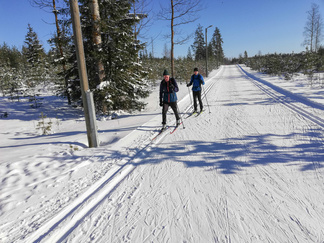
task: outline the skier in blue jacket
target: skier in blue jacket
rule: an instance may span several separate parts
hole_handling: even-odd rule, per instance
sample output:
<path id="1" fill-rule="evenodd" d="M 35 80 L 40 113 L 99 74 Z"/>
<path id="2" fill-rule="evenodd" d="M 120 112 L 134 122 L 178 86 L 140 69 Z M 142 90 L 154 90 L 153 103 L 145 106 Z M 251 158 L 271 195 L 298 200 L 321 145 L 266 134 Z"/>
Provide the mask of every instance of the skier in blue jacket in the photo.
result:
<path id="1" fill-rule="evenodd" d="M 160 85 L 160 92 L 159 94 L 160 106 L 162 106 L 162 122 L 163 128 L 165 128 L 166 122 L 166 116 L 169 106 L 171 107 L 175 115 L 177 122 L 176 124 L 179 125 L 180 123 L 180 118 L 178 112 L 177 101 L 177 97 L 176 93 L 179 89 L 176 81 L 174 78 L 170 78 L 170 76 L 167 70 L 164 70 L 163 74 L 164 78 L 161 82 Z"/>
<path id="2" fill-rule="evenodd" d="M 187 87 L 193 85 L 192 90 L 193 94 L 194 106 L 194 112 L 197 112 L 197 97 L 199 102 L 200 108 L 200 112 L 204 111 L 203 110 L 203 104 L 201 98 L 201 85 L 204 85 L 205 83 L 202 75 L 198 73 L 198 68 L 194 68 L 194 73 L 191 77 L 191 79 L 190 83 L 187 84 Z"/>

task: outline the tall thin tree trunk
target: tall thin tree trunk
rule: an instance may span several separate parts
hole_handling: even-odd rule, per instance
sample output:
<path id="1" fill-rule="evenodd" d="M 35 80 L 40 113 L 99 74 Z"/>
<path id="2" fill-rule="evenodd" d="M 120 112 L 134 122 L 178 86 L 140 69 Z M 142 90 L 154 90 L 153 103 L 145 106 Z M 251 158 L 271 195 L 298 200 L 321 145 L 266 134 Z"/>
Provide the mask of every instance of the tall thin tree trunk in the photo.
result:
<path id="1" fill-rule="evenodd" d="M 154 45 L 153 38 L 151 38 L 152 48 L 152 58 L 154 58 Z"/>
<path id="2" fill-rule="evenodd" d="M 314 50 L 314 43 L 313 45 L 314 39 L 314 16 L 312 16 L 312 25 L 311 29 L 312 27 L 311 38 L 311 52 L 315 51 Z"/>
<path id="3" fill-rule="evenodd" d="M 100 15 L 98 1 L 96 0 L 91 0 L 90 3 L 90 8 L 92 13 L 93 27 L 93 42 L 98 52 L 99 51 L 100 52 L 102 41 L 100 29 Z M 105 73 L 104 66 L 99 57 L 97 61 L 97 70 L 99 82 L 102 83 L 104 79 L 105 75 Z M 107 105 L 106 107 L 104 100 L 102 103 L 102 111 L 103 113 L 107 113 Z"/>
<path id="4" fill-rule="evenodd" d="M 99 50 L 101 46 L 102 42 L 100 30 L 100 24 L 99 26 L 100 21 L 100 17 L 98 1 L 96 0 L 92 0 L 90 3 L 90 8 L 92 12 L 93 24 L 93 42 L 97 48 Z M 102 82 L 105 76 L 104 69 L 104 67 L 101 61 L 99 60 L 98 59 L 97 64 L 98 72 L 100 83 Z"/>
<path id="5" fill-rule="evenodd" d="M 57 41 L 60 54 L 61 57 L 63 61 L 62 64 L 62 66 L 64 74 L 66 74 L 66 67 L 64 55 L 62 44 L 61 35 L 61 33 L 58 21 L 58 15 L 56 7 L 56 3 L 55 0 L 53 0 L 53 12 L 55 16 L 55 20 L 57 32 L 57 35 L 58 41 Z M 65 78 L 65 85 L 68 102 L 68 104 L 71 104 L 71 100 L 70 95 L 68 89 L 68 81 L 66 77 Z"/>
<path id="6" fill-rule="evenodd" d="M 134 17 L 134 24 L 135 22 L 134 27 L 134 38 L 135 48 L 138 48 L 136 47 L 137 41 L 137 30 L 138 32 L 137 27 L 137 25 L 135 21 L 137 15 L 136 14 L 136 6 L 134 2 L 134 14 L 133 19 Z M 136 60 L 138 64 L 140 62 L 138 54 Z"/>
<path id="7" fill-rule="evenodd" d="M 174 76 L 174 9 L 173 0 L 171 0 L 171 9 L 172 13 L 171 20 L 171 72 L 173 78 Z"/>

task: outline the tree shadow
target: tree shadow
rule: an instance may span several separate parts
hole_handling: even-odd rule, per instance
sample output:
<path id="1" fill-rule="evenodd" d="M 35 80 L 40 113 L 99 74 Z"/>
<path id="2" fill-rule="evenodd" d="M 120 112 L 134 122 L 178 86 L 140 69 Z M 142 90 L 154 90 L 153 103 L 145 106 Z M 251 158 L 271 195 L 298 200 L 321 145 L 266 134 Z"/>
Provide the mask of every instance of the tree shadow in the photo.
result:
<path id="1" fill-rule="evenodd" d="M 152 148 L 148 155 L 147 153 L 137 162 L 131 162 L 135 165 L 152 164 L 157 164 L 169 160 L 178 163 L 183 163 L 187 168 L 199 167 L 208 170 L 216 170 L 224 174 L 235 174 L 247 168 L 259 165 L 280 164 L 285 164 L 288 166 L 297 165 L 301 171 L 315 170 L 323 167 L 324 159 L 324 147 L 322 130 L 318 130 L 307 133 L 294 133 L 287 135 L 268 134 L 247 136 L 240 138 L 232 138 L 224 139 L 215 142 L 211 141 L 202 141 L 198 140 L 180 141 L 170 144 L 161 144 Z M 310 141 L 309 137 L 314 137 L 314 141 Z M 283 141 L 279 146 L 278 141 Z"/>
<path id="2" fill-rule="evenodd" d="M 59 241 L 63 240 L 89 215 L 103 202 L 110 196 L 123 180 L 139 166 L 144 165 L 155 165 L 166 161 L 167 160 L 176 163 L 181 163 L 188 168 L 201 168 L 208 172 L 216 169 L 219 173 L 226 174 L 237 174 L 248 168 L 273 164 L 283 164 L 287 166 L 298 166 L 300 171 L 308 171 L 323 168 L 324 158 L 324 154 L 323 133 L 321 129 L 313 129 L 312 131 L 301 133 L 293 133 L 285 135 L 271 134 L 259 134 L 233 138 L 219 139 L 219 141 L 185 140 L 178 141 L 175 143 L 160 143 L 152 147 L 150 143 L 143 147 L 127 151 L 124 155 L 121 151 L 106 150 L 104 154 L 92 155 L 94 161 L 107 162 L 108 158 L 113 162 L 115 157 L 119 161 L 126 159 L 125 163 L 121 164 L 119 169 L 114 172 L 98 187 L 87 196 L 80 203 L 70 210 L 45 233 L 39 237 L 37 241 L 41 240 L 57 227 L 62 221 L 66 219 L 89 199 L 96 196 L 105 185 L 110 182 L 116 177 L 120 177 L 120 181 L 99 201 L 94 205 L 86 209 L 86 213 L 68 231 Z M 125 175 L 121 175 L 124 168 L 131 164 L 133 165 Z M 83 160 L 88 158 L 83 156 Z M 277 143 L 281 140 L 281 144 Z"/>
<path id="3" fill-rule="evenodd" d="M 43 104 L 37 108 L 31 108 L 32 103 L 26 100 L 26 98 L 22 98 L 21 101 L 8 101 L 8 97 L 0 97 L 0 110 L 4 112 L 4 111 L 8 112 L 8 116 L 5 120 L 10 120 L 15 119 L 23 121 L 38 120 L 42 112 L 47 118 L 54 119 L 58 119 L 65 120 L 82 118 L 84 116 L 82 110 L 73 108 L 67 104 L 67 102 L 64 98 L 53 96 L 41 96 Z"/>

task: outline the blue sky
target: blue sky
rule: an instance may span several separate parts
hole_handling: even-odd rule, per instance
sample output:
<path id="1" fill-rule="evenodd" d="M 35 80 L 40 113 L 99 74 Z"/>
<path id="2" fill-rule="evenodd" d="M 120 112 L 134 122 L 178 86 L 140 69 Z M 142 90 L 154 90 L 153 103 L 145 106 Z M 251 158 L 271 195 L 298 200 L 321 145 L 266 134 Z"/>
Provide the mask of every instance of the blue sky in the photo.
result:
<path id="1" fill-rule="evenodd" d="M 200 23 L 204 28 L 212 24 L 214 26 L 208 30 L 208 41 L 217 26 L 220 30 L 224 42 L 223 46 L 226 57 L 237 57 L 246 50 L 249 56 L 253 56 L 260 51 L 262 54 L 273 53 L 283 53 L 300 52 L 305 49 L 301 45 L 304 39 L 303 33 L 307 17 L 307 13 L 311 8 L 311 4 L 315 3 L 319 5 L 324 20 L 324 0 L 202 0 L 201 11 L 196 13 L 200 17 L 196 22 L 188 24 L 182 27 L 181 31 L 186 34 L 194 33 Z M 10 46 L 14 46 L 21 48 L 24 43 L 28 23 L 30 23 L 47 51 L 49 48 L 47 41 L 55 31 L 54 15 L 43 10 L 31 6 L 28 0 L 0 0 L 0 43 L 6 42 Z M 154 20 L 153 24 L 146 34 L 149 41 L 152 36 L 154 39 L 154 56 L 162 56 L 165 43 L 169 45 L 170 40 L 164 37 L 170 32 L 169 27 L 170 23 L 165 21 Z M 188 52 L 188 48 L 193 42 L 193 38 L 184 45 L 175 45 L 175 56 L 186 56 Z M 168 0 L 152 0 L 152 14 L 156 15 L 160 8 L 160 3 L 164 3 Z M 151 51 L 151 47 L 147 48 Z"/>

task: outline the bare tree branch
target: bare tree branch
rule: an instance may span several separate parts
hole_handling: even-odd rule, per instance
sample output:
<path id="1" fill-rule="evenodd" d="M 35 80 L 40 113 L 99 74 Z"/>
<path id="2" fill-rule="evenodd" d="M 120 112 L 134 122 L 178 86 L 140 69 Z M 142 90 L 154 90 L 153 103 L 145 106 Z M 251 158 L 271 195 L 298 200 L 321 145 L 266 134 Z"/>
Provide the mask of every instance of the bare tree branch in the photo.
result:
<path id="1" fill-rule="evenodd" d="M 322 34 L 323 24 L 321 16 L 319 10 L 319 6 L 316 4 L 312 4 L 311 10 L 307 11 L 308 15 L 306 24 L 304 28 L 304 33 L 305 39 L 303 43 L 304 46 L 309 46 L 310 51 L 312 52 L 316 52 L 320 46 L 320 42 L 322 38 Z"/>
<path id="2" fill-rule="evenodd" d="M 194 22 L 200 17 L 196 14 L 201 10 L 197 7 L 201 4 L 200 0 L 170 0 L 171 6 L 166 8 L 161 6 L 161 10 L 158 15 L 160 19 L 172 22 L 171 23 L 171 35 L 170 33 L 171 39 L 171 72 L 174 77 L 174 44 L 183 44 L 190 39 L 190 35 L 181 38 L 175 42 L 174 39 L 175 32 L 174 28 L 183 25 Z"/>

